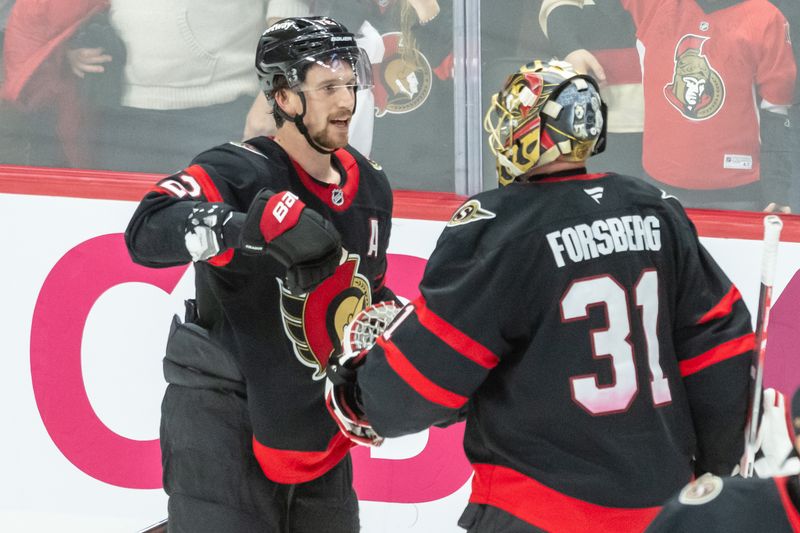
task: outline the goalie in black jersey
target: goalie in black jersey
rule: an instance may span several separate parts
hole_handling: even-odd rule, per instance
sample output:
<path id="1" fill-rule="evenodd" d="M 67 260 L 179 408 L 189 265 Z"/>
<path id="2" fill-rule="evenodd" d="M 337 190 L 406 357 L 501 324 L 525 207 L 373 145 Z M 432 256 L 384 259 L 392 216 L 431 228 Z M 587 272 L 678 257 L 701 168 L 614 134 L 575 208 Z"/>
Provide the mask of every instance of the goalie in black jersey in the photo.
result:
<path id="1" fill-rule="evenodd" d="M 513 73 L 492 101 L 485 121 L 501 187 L 470 198 L 451 218 L 432 253 L 419 289 L 422 295 L 405 307 L 371 349 L 341 359 L 330 366 L 329 407 L 342 429 L 358 441 L 370 443 L 466 418 L 465 451 L 475 471 L 470 502 L 458 524 L 472 532 L 592 531 L 596 532 L 642 531 L 658 512 L 659 506 L 694 476 L 707 472 L 729 476 L 742 455 L 750 359 L 754 338 L 750 315 L 739 293 L 698 240 L 696 230 L 676 199 L 636 178 L 614 174 L 586 174 L 584 160 L 603 150 L 606 112 L 594 79 L 575 73 L 567 63 L 536 61 Z"/>
<path id="2" fill-rule="evenodd" d="M 374 301 L 395 298 L 384 284 L 393 199 L 387 178 L 378 165 L 348 146 L 348 126 L 356 106 L 356 90 L 370 85 L 369 59 L 344 26 L 326 17 L 282 19 L 263 32 L 257 48 L 256 69 L 278 125 L 277 135 L 224 144 L 198 155 L 187 168 L 160 181 L 142 200 L 127 229 L 126 240 L 133 260 L 149 267 L 165 267 L 195 262 L 196 301 L 189 302 L 186 322 L 173 321 L 163 367 L 168 384 L 162 406 L 161 442 L 165 489 L 169 496 L 169 532 L 358 533 L 358 502 L 352 486 L 351 444 L 328 415 L 323 401 L 324 369 L 331 354 L 339 349 L 341 330 L 349 318 Z"/>

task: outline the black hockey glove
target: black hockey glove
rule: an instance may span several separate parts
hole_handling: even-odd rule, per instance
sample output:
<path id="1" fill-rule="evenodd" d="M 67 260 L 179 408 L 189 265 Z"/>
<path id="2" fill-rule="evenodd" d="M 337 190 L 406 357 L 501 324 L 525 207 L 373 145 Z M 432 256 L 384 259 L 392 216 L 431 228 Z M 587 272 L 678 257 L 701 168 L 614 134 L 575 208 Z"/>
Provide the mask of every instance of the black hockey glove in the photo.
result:
<path id="1" fill-rule="evenodd" d="M 297 196 L 288 191 L 276 193 L 268 190 L 261 190 L 249 207 L 242 230 L 241 241 L 241 248 L 252 253 L 266 253 L 274 258 L 287 269 L 285 287 L 295 294 L 308 292 L 334 273 L 340 262 L 342 254 L 341 237 L 332 223 L 305 205 Z"/>
<path id="2" fill-rule="evenodd" d="M 223 203 L 198 203 L 189 215 L 186 221 L 184 235 L 185 246 L 193 261 L 205 261 L 210 259 L 229 248 L 236 246 L 235 242 L 227 243 L 225 237 L 226 226 L 230 223 L 234 215 L 231 207 Z"/>

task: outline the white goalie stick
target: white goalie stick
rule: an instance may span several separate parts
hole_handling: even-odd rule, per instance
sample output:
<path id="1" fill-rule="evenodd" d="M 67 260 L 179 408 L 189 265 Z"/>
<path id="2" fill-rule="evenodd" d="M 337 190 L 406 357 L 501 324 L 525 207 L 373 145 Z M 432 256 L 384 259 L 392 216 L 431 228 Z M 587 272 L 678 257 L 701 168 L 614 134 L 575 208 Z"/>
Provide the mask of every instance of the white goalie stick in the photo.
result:
<path id="1" fill-rule="evenodd" d="M 755 337 L 755 344 L 750 371 L 751 378 L 748 408 L 745 429 L 745 449 L 739 465 L 740 475 L 745 478 L 752 477 L 755 458 L 760 416 L 763 386 L 763 375 L 769 319 L 772 303 L 772 290 L 777 261 L 778 246 L 783 223 L 777 215 L 769 215 L 764 218 L 764 234 L 761 273 L 760 293 L 757 314 Z"/>
<path id="2" fill-rule="evenodd" d="M 384 439 L 374 431 L 363 413 L 359 412 L 357 401 L 353 396 L 356 389 L 354 385 L 355 379 L 352 375 L 361 364 L 364 352 L 373 346 L 381 335 L 388 334 L 387 329 L 404 308 L 392 301 L 377 303 L 367 307 L 357 314 L 345 329 L 342 342 L 342 354 L 335 363 L 329 363 L 329 369 L 334 375 L 328 374 L 325 393 L 326 404 L 340 430 L 352 441 L 358 444 L 368 446 L 380 446 Z M 344 381 L 335 380 L 337 373 Z M 352 376 L 347 379 L 348 373 Z"/>

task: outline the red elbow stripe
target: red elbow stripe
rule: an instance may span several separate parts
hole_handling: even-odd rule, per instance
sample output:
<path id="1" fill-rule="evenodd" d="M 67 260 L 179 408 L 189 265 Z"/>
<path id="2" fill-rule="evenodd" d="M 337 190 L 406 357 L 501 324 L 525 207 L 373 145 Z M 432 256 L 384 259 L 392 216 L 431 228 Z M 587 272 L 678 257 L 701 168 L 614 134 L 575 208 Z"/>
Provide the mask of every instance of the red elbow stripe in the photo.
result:
<path id="1" fill-rule="evenodd" d="M 218 189 L 206 171 L 199 165 L 192 165 L 183 171 L 194 178 L 200 186 L 203 194 L 208 202 L 222 202 L 223 199 Z"/>
<path id="2" fill-rule="evenodd" d="M 431 402 L 448 408 L 457 409 L 461 407 L 467 402 L 468 398 L 452 392 L 439 386 L 426 377 L 418 370 L 412 364 L 394 343 L 379 337 L 376 343 L 384 349 L 388 364 L 408 385 L 424 398 Z"/>
<path id="3" fill-rule="evenodd" d="M 476 341 L 436 314 L 427 307 L 424 297 L 420 296 L 412 302 L 418 319 L 421 325 L 430 331 L 451 348 L 468 359 L 485 368 L 490 369 L 496 366 L 499 361 L 499 357 L 480 343 Z"/>
<path id="4" fill-rule="evenodd" d="M 698 320 L 697 324 L 703 324 L 715 319 L 723 317 L 731 313 L 734 304 L 743 297 L 742 296 L 736 286 L 732 285 L 727 294 L 721 299 L 719 303 L 710 310 L 702 317 Z"/>
<path id="5" fill-rule="evenodd" d="M 222 196 L 212 179 L 202 167 L 198 165 L 192 165 L 183 171 L 195 179 L 199 185 L 205 198 L 210 202 L 223 202 Z M 220 267 L 228 265 L 232 260 L 234 256 L 234 249 L 230 248 L 207 261 L 214 267 Z"/>
<path id="6" fill-rule="evenodd" d="M 679 363 L 679 369 L 682 377 L 686 377 L 715 364 L 753 350 L 755 346 L 755 334 L 751 333 L 726 342 L 702 354 Z"/>

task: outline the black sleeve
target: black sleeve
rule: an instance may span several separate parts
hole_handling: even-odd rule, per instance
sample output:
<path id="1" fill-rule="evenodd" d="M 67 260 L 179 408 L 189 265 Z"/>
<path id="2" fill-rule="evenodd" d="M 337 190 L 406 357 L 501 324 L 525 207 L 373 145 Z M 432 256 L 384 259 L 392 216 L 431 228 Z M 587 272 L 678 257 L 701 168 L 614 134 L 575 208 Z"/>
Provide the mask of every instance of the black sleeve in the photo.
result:
<path id="1" fill-rule="evenodd" d="M 792 157 L 792 147 L 796 133 L 788 117 L 788 116 L 761 109 L 760 114 L 761 156 L 760 178 L 762 183 L 765 205 L 771 202 L 781 205 L 786 201 L 791 183 Z"/>
<path id="2" fill-rule="evenodd" d="M 588 47 L 583 41 L 580 26 L 583 22 L 584 10 L 574 5 L 566 4 L 557 7 L 552 10 L 546 20 L 547 35 L 553 50 L 557 56 L 563 58 L 571 52 L 580 49 Z"/>
<path id="3" fill-rule="evenodd" d="M 420 288 L 421 296 L 411 302 L 392 326 L 389 338 L 381 339 L 369 353 L 358 375 L 362 404 L 369 420 L 379 434 L 390 437 L 417 432 L 430 426 L 451 423 L 459 418 L 470 397 L 500 361 L 500 354 L 509 352 L 507 324 L 516 312 L 492 313 L 497 301 L 515 302 L 514 293 L 520 289 L 513 282 L 489 288 L 491 279 L 509 279 L 516 264 L 505 257 L 506 248 L 501 246 L 488 250 L 478 250 L 479 244 L 468 235 L 479 235 L 481 228 L 475 225 L 445 229 L 429 261 Z"/>
<path id="4" fill-rule="evenodd" d="M 199 154 L 186 169 L 162 179 L 144 196 L 132 217 L 125 232 L 125 241 L 133 261 L 148 267 L 166 267 L 189 263 L 191 259 L 184 242 L 186 221 L 194 206 L 201 202 L 220 202 L 228 204 L 236 211 L 246 212 L 251 199 L 255 197 L 259 183 L 263 184 L 269 175 L 266 159 L 254 152 L 229 143 Z"/>
<path id="5" fill-rule="evenodd" d="M 142 200 L 133 215 L 125 232 L 125 240 L 130 256 L 135 263 L 150 267 L 168 267 L 189 263 L 191 259 L 184 242 L 185 223 L 193 207 L 199 202 L 189 198 L 182 200 L 158 191 L 150 191 Z"/>
<path id="6" fill-rule="evenodd" d="M 597 50 L 601 49 L 631 47 L 635 42 L 635 29 L 630 14 L 625 11 L 618 0 L 609 0 L 600 3 L 584 4 L 582 8 L 571 1 L 549 2 L 543 4 L 540 21 L 542 28 L 547 30 L 548 38 L 557 56 L 561 58 L 578 49 Z M 602 32 L 596 29 L 602 27 Z"/>
<path id="7" fill-rule="evenodd" d="M 698 474 L 709 472 L 728 476 L 741 457 L 744 444 L 743 440 L 749 389 L 749 369 L 754 342 L 754 336 L 750 314 L 738 290 L 699 241 L 694 227 L 678 205 L 683 229 L 683 258 L 676 285 L 676 317 L 674 329 L 675 350 L 679 361 L 679 367 L 689 402 L 697 439 L 696 470 Z"/>

